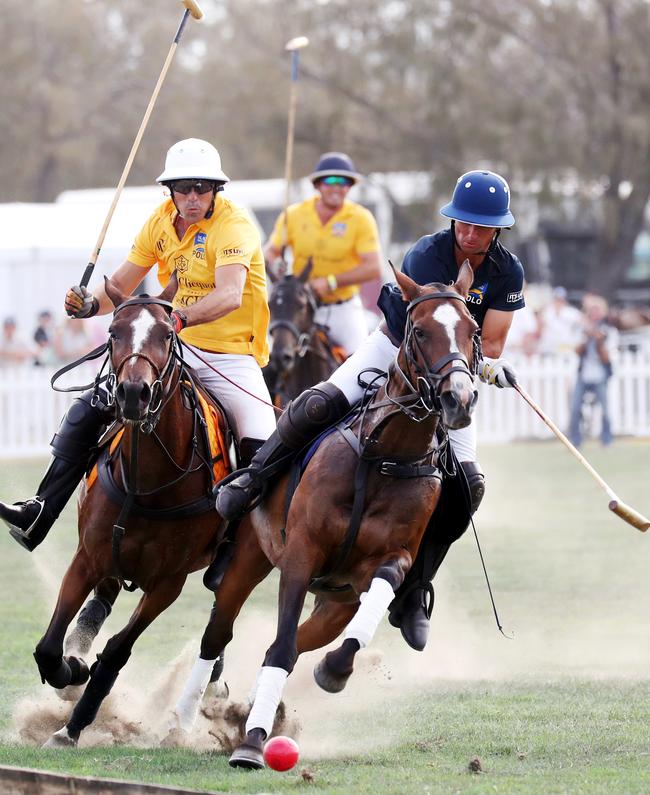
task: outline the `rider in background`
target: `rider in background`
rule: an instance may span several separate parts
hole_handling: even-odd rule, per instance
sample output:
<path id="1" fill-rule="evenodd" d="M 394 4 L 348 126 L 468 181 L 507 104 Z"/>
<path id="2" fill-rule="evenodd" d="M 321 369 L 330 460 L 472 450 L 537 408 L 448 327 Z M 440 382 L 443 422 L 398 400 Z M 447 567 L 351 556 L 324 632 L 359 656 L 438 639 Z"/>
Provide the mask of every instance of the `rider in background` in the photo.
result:
<path id="1" fill-rule="evenodd" d="M 322 155 L 310 178 L 318 194 L 300 203 L 289 206 L 286 213 L 288 221 L 285 225 L 285 212 L 279 216 L 264 250 L 266 261 L 271 266 L 281 256 L 288 245 L 293 251 L 293 273 L 300 273 L 311 256 L 313 264 L 309 282 L 320 302 L 314 321 L 328 327 L 331 341 L 349 354 L 356 350 L 368 334 L 368 328 L 359 292 L 359 284 L 377 279 L 381 277 L 379 235 L 375 220 L 369 210 L 346 198 L 351 187 L 361 179 L 351 159 L 343 153 L 331 152 Z"/>
<path id="2" fill-rule="evenodd" d="M 502 229 L 510 227 L 516 222 L 510 210 L 510 191 L 506 180 L 493 172 L 475 170 L 459 177 L 451 200 L 439 212 L 451 220 L 450 228 L 421 238 L 405 255 L 402 271 L 419 284 L 455 282 L 463 262 L 468 259 L 475 275 L 466 305 L 481 329 L 482 358 L 478 363 L 478 374 L 482 381 L 501 387 L 511 387 L 516 379 L 511 367 L 500 358 L 515 311 L 523 307 L 523 265 L 498 241 Z M 266 480 L 281 469 L 284 461 L 318 435 L 323 429 L 341 419 L 364 394 L 357 377 L 369 367 L 387 371 L 403 339 L 408 308 L 397 285 L 389 284 L 383 286 L 378 303 L 386 319 L 368 336 L 357 352 L 341 365 L 327 381 L 308 389 L 291 403 L 279 420 L 277 430 L 256 454 L 250 468 L 222 487 L 217 494 L 217 511 L 228 520 L 244 512 L 252 500 L 263 491 Z M 476 435 L 474 423 L 465 428 L 448 432 L 457 464 L 455 477 L 446 479 L 439 506 L 431 517 L 417 556 L 391 606 L 389 619 L 394 626 L 399 626 L 408 645 L 422 651 L 427 641 L 433 597 L 431 581 L 453 541 L 462 535 L 485 494 L 484 476 L 476 459 Z"/>
<path id="3" fill-rule="evenodd" d="M 165 287 L 175 271 L 179 282 L 170 321 L 184 343 L 183 357 L 205 384 L 221 399 L 239 443 L 241 459 L 246 462 L 275 428 L 275 416 L 261 370 L 268 360 L 267 332 L 269 315 L 263 254 L 259 233 L 246 211 L 224 197 L 221 191 L 230 178 L 222 171 L 220 154 L 209 142 L 189 138 L 172 145 L 167 154 L 165 168 L 156 181 L 170 189 L 170 196 L 155 210 L 138 235 L 128 257 L 111 278 L 112 286 L 129 296 L 155 264 L 160 284 Z M 53 458 L 34 497 L 11 506 L 0 502 L 0 516 L 9 526 L 11 535 L 30 552 L 42 542 L 86 471 L 98 440 L 106 424 L 113 420 L 113 412 L 106 403 L 93 401 L 91 389 L 73 402 L 52 441 Z M 74 286 L 65 295 L 65 309 L 72 318 L 88 318 L 113 311 L 113 306 L 102 285 L 92 294 L 84 287 Z M 210 368 L 209 364 L 242 387 L 245 392 Z"/>

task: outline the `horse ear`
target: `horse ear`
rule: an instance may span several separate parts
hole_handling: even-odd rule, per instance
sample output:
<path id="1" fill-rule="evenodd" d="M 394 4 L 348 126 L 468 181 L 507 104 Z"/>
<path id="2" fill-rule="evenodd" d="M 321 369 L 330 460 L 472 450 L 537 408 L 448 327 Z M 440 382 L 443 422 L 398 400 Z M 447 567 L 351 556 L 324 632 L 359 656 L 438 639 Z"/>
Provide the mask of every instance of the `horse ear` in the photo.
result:
<path id="1" fill-rule="evenodd" d="M 460 268 L 457 280 L 454 285 L 455 289 L 465 298 L 467 298 L 474 279 L 474 272 L 469 262 L 469 259 L 465 259 Z"/>
<path id="2" fill-rule="evenodd" d="M 174 270 L 168 283 L 162 293 L 158 296 L 159 300 L 170 301 L 174 298 L 178 288 L 178 278 L 176 270 Z"/>
<path id="3" fill-rule="evenodd" d="M 106 294 L 111 301 L 114 307 L 116 308 L 126 300 L 128 296 L 123 294 L 115 287 L 107 276 L 104 276 L 104 285 Z"/>
<path id="4" fill-rule="evenodd" d="M 310 275 L 313 268 L 313 260 L 311 256 L 310 256 L 307 261 L 305 266 L 297 278 L 304 284 L 308 279 Z"/>
<path id="5" fill-rule="evenodd" d="M 419 295 L 421 291 L 419 285 L 404 273 L 396 271 L 392 263 L 390 263 L 392 268 L 398 285 L 402 293 L 403 300 L 410 303 L 413 300 Z"/>

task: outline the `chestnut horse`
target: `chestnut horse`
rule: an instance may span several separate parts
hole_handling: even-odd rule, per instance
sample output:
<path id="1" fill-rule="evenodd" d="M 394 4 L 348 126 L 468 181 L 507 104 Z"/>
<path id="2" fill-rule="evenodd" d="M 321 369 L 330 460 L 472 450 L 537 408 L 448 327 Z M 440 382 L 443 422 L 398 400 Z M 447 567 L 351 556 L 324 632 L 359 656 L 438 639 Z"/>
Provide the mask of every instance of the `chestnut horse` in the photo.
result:
<path id="1" fill-rule="evenodd" d="M 343 360 L 343 356 L 331 345 L 326 328 L 313 321 L 318 307 L 318 299 L 307 281 L 314 266 L 310 258 L 299 275 L 286 274 L 278 279 L 269 270 L 269 276 L 274 285 L 269 299 L 270 317 L 269 333 L 272 341 L 269 365 L 264 369 L 265 380 L 276 405 L 282 409 L 303 391 L 314 384 L 327 379 Z"/>
<path id="2" fill-rule="evenodd" d="M 474 275 L 467 262 L 454 285 L 432 284 L 422 288 L 401 272 L 395 275 L 408 307 L 405 337 L 385 382 L 372 397 L 324 438 L 307 463 L 286 513 L 288 475 L 272 485 L 263 502 L 242 520 L 233 558 L 216 595 L 215 606 L 203 637 L 200 657 L 213 660 L 232 638 L 233 623 L 244 601 L 275 565 L 280 571 L 278 630 L 258 676 L 254 700 L 246 727 L 246 740 L 230 757 L 231 766 L 263 768 L 262 744 L 269 735 L 285 681 L 300 654 L 330 644 L 347 625 L 345 639 L 338 650 L 328 653 L 314 671 L 317 683 L 330 693 L 342 690 L 352 672 L 356 651 L 368 644 L 416 556 L 425 528 L 439 500 L 447 442 L 438 443 L 438 431 L 468 426 L 477 397 L 473 376 L 478 353 L 477 326 L 465 304 Z M 297 627 L 307 591 L 317 593 L 311 617 Z"/>
<path id="3" fill-rule="evenodd" d="M 93 721 L 99 708 L 128 659 L 135 641 L 154 619 L 177 599 L 189 574 L 208 565 L 224 529 L 212 501 L 213 463 L 209 439 L 203 432 L 203 417 L 199 408 L 208 397 L 179 356 L 177 339 L 170 321 L 171 301 L 177 285 L 175 278 L 159 297 L 139 296 L 129 299 L 106 282 L 106 292 L 116 308 L 109 331 L 107 393 L 115 405 L 122 436 L 101 454 L 97 463 L 98 477 L 92 485 L 87 478 L 82 488 L 78 509 L 79 545 L 64 577 L 49 628 L 36 647 L 35 656 L 42 679 L 57 688 L 88 683 L 67 724 L 50 738 L 47 747 L 75 746 L 82 730 Z M 77 656 L 63 656 L 63 641 L 68 626 L 93 588 L 98 588 L 92 607 L 102 595 L 109 607 L 117 594 L 116 587 L 128 580 L 144 592 L 127 625 L 109 640 L 89 674 L 85 661 Z M 92 628 L 94 635 L 105 616 L 103 612 Z M 80 646 L 88 651 L 88 642 Z"/>

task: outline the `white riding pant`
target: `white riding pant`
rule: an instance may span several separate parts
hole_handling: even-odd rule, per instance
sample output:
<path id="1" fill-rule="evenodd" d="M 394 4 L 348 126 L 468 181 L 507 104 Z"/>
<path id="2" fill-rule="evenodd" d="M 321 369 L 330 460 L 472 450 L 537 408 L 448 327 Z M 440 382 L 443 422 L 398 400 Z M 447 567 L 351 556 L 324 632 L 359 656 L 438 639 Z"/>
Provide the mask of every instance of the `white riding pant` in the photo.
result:
<path id="1" fill-rule="evenodd" d="M 380 329 L 375 329 L 363 342 L 356 352 L 351 356 L 332 374 L 328 380 L 340 389 L 352 405 L 361 400 L 365 389 L 359 385 L 358 376 L 364 369 L 375 368 L 386 372 L 399 350 Z M 476 429 L 474 424 L 470 423 L 466 428 L 455 430 L 449 430 L 449 436 L 455 453 L 459 461 L 476 461 Z M 366 381 L 373 377 L 370 373 Z"/>
<path id="2" fill-rule="evenodd" d="M 275 411 L 259 365 L 251 355 L 215 353 L 203 351 L 185 343 L 183 347 L 183 356 L 188 365 L 193 368 L 207 388 L 216 394 L 222 403 L 233 426 L 232 430 L 237 439 L 248 438 L 259 440 L 266 440 L 276 428 Z M 216 372 L 204 363 L 202 359 L 220 372 Z"/>
<path id="3" fill-rule="evenodd" d="M 316 323 L 328 326 L 330 338 L 334 344 L 341 347 L 349 354 L 354 353 L 368 335 L 368 326 L 365 312 L 359 294 L 342 303 L 322 305 L 317 309 L 314 319 Z"/>

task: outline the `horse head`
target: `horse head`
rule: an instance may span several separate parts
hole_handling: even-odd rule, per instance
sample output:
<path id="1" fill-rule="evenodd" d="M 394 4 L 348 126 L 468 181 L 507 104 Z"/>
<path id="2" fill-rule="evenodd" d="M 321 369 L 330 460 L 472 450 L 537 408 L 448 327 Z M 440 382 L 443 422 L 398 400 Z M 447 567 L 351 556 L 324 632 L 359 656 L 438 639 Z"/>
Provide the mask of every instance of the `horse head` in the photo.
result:
<path id="1" fill-rule="evenodd" d="M 272 339 L 272 348 L 270 356 L 270 363 L 278 378 L 286 376 L 294 366 L 297 357 L 312 328 L 317 305 L 316 298 L 307 281 L 314 265 L 310 257 L 304 268 L 298 275 L 286 274 L 275 282 L 269 301 L 270 317 L 269 333 Z"/>
<path id="2" fill-rule="evenodd" d="M 166 380 L 173 367 L 175 334 L 170 321 L 171 301 L 177 289 L 177 281 L 175 275 L 163 292 L 157 298 L 144 295 L 130 297 L 123 294 L 107 280 L 105 284 L 106 292 L 115 308 L 109 331 L 110 370 L 106 388 L 113 396 L 123 420 L 134 423 L 154 422 L 162 405 Z"/>
<path id="3" fill-rule="evenodd" d="M 456 282 L 450 285 L 432 284 L 421 286 L 402 273 L 395 273 L 404 300 L 408 302 L 405 336 L 400 352 L 403 362 L 402 369 L 409 381 L 411 388 L 419 394 L 422 407 L 431 413 L 438 412 L 445 426 L 454 430 L 468 426 L 478 397 L 474 382 L 478 353 L 478 326 L 467 309 L 466 301 L 474 276 L 467 259 L 462 265 Z"/>

